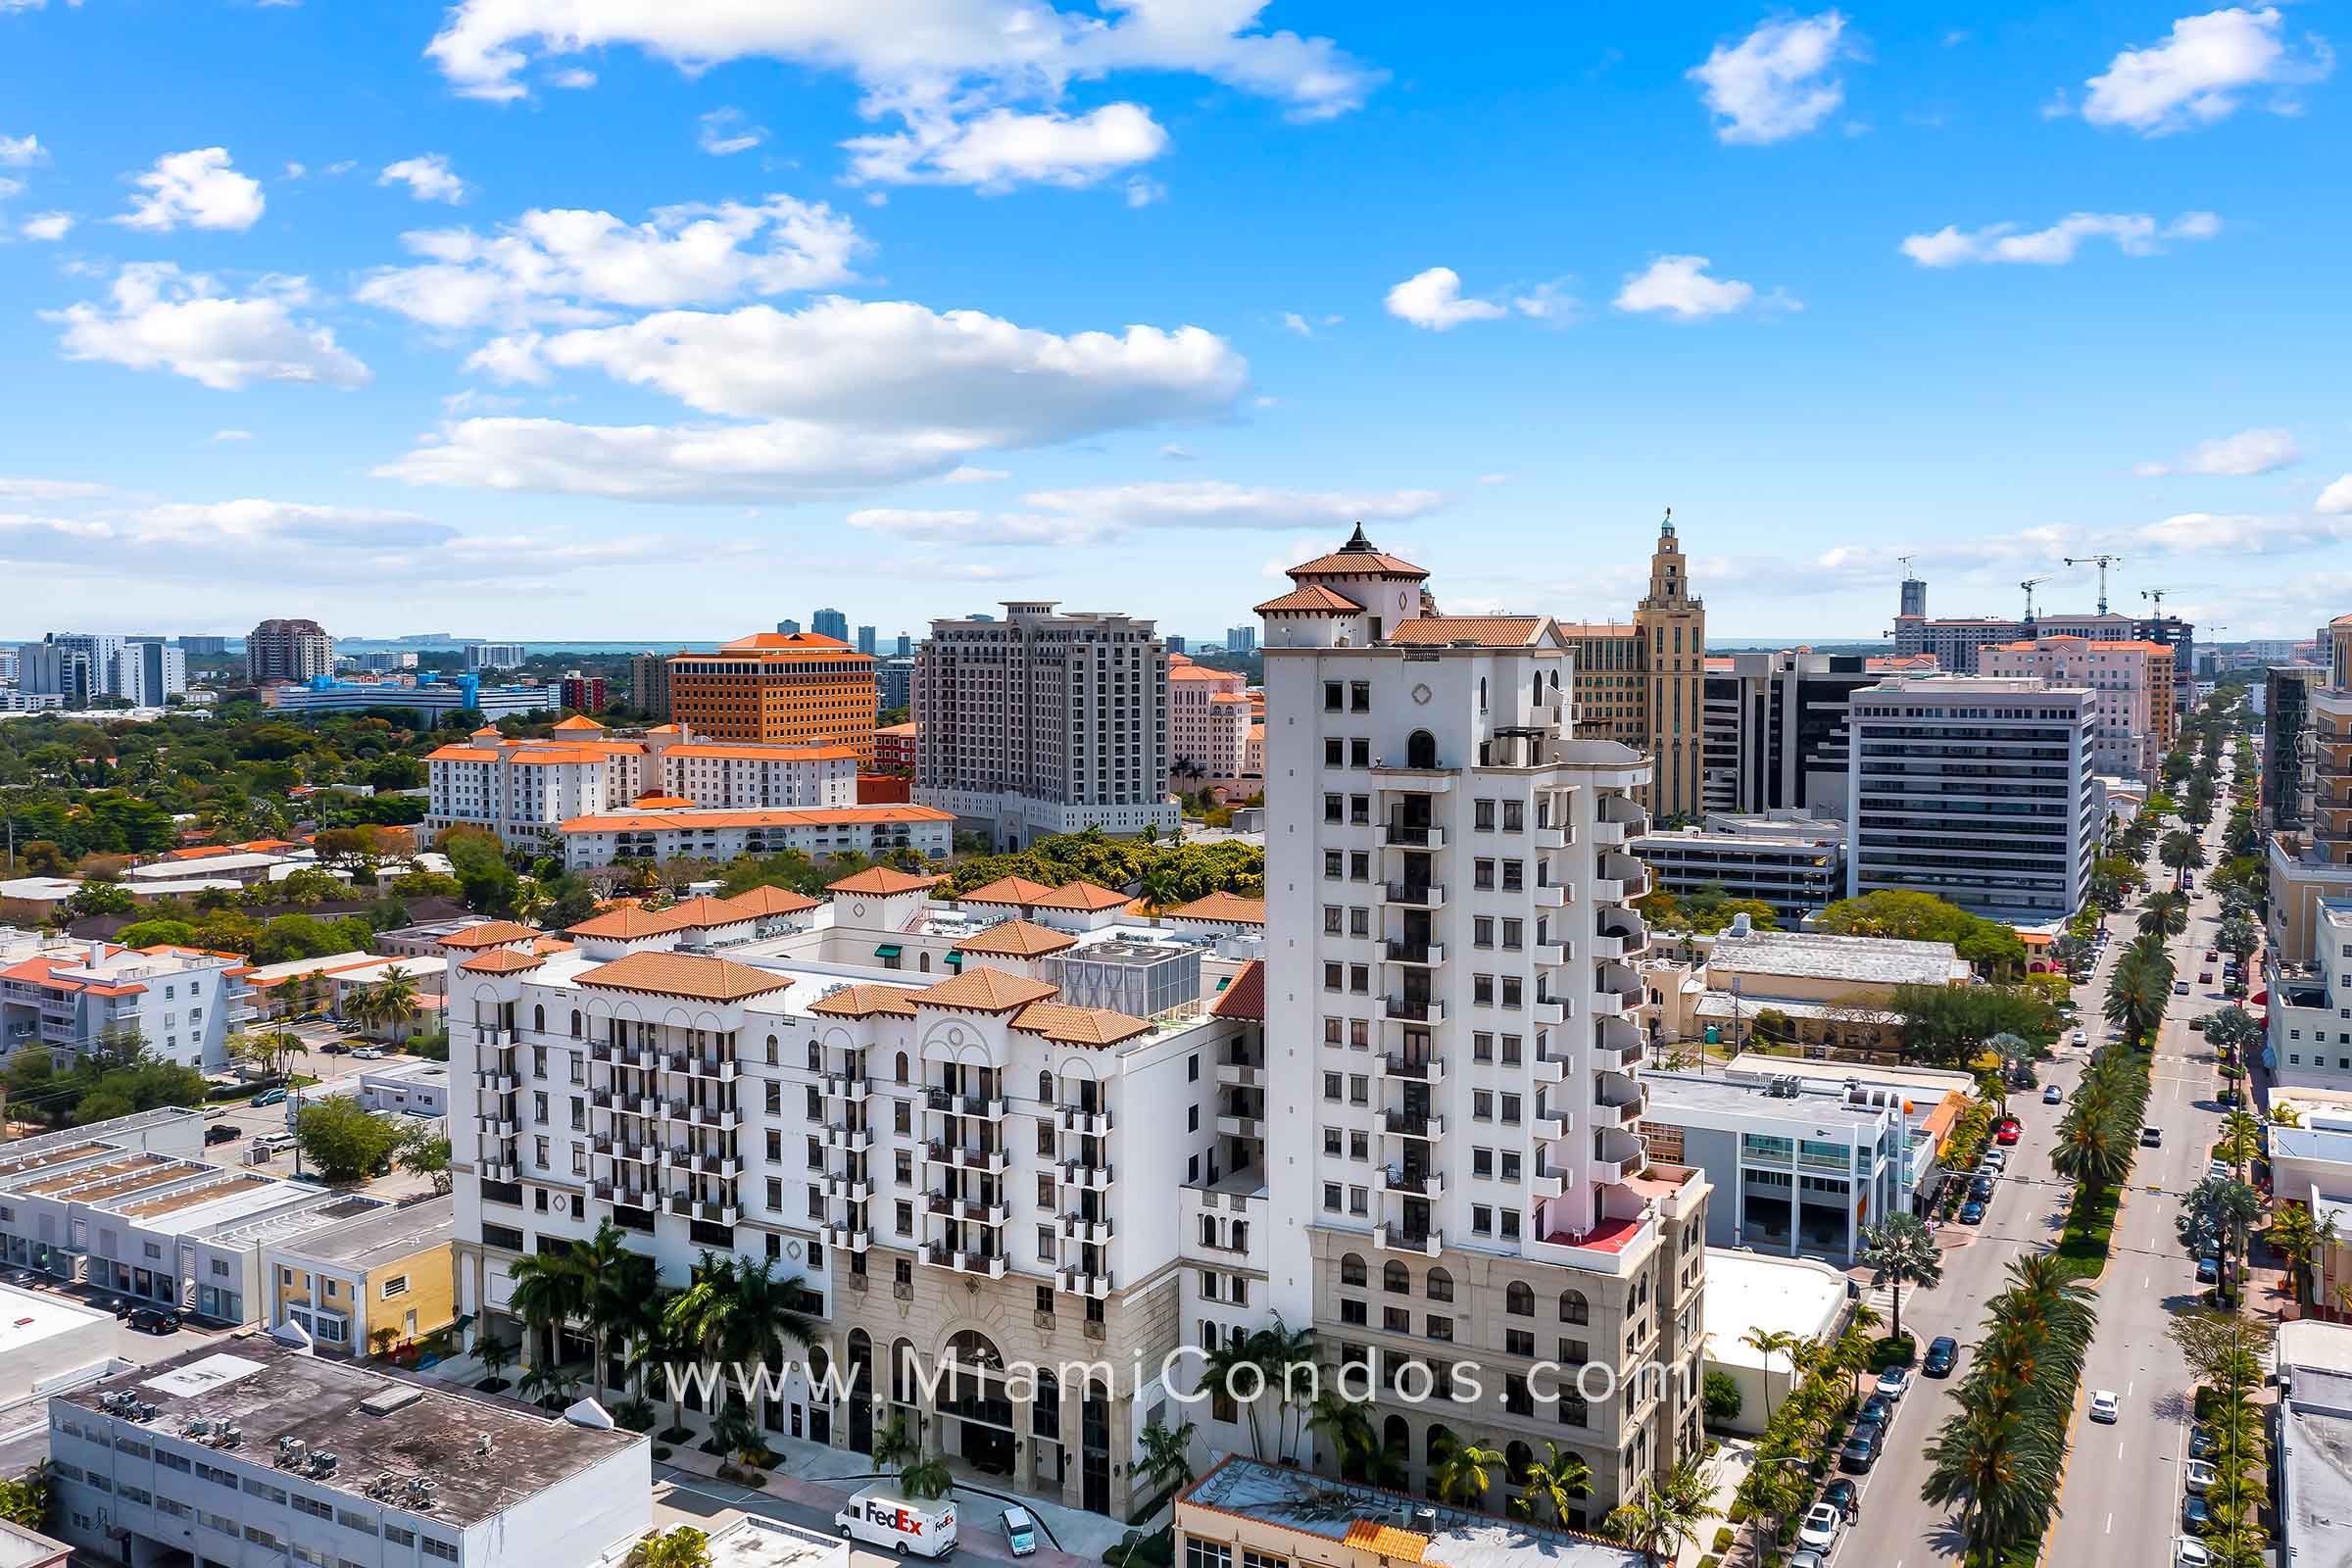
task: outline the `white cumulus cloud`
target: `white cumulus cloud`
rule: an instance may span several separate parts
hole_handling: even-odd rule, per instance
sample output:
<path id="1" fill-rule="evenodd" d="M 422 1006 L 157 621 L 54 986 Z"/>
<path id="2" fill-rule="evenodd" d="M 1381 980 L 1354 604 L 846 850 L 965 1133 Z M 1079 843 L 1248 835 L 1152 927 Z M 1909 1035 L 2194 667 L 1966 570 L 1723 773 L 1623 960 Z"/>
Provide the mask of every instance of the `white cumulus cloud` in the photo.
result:
<path id="1" fill-rule="evenodd" d="M 2256 428 L 2195 444 L 2174 464 L 2153 463 L 2139 465 L 2134 471 L 2144 477 L 2175 473 L 2219 476 L 2252 476 L 2270 472 L 2298 461 L 2302 454 L 2291 432 L 2282 428 Z"/>
<path id="2" fill-rule="evenodd" d="M 48 154 L 35 134 L 27 134 L 19 138 L 0 134 L 0 167 L 25 168 L 46 161 Z"/>
<path id="3" fill-rule="evenodd" d="M 425 154 L 390 164 L 381 171 L 377 183 L 381 185 L 406 184 L 415 200 L 456 204 L 464 202 L 468 192 L 465 181 L 454 172 L 446 157 L 440 154 Z"/>
<path id="4" fill-rule="evenodd" d="M 65 327 L 60 344 L 69 360 L 112 362 L 136 369 L 165 369 L 218 390 L 234 390 L 261 380 L 311 383 L 349 389 L 368 381 L 368 368 L 338 345 L 331 330 L 301 318 L 296 312 L 310 301 L 307 285 L 300 277 L 266 278 L 250 298 L 222 296 L 208 275 L 183 273 L 172 263 L 124 266 L 113 283 L 108 305 L 81 303 L 43 316 Z"/>
<path id="5" fill-rule="evenodd" d="M 1844 92 L 1835 68 L 1855 52 L 1845 36 L 1846 19 L 1835 9 L 1810 17 L 1769 19 L 1736 43 L 1719 42 L 1706 60 L 1686 74 L 1701 85 L 1703 101 L 1716 118 L 1716 134 L 1721 141 L 1734 144 L 1766 144 L 1808 132 L 1839 107 Z"/>
<path id="6" fill-rule="evenodd" d="M 1447 267 L 1434 267 L 1393 286 L 1385 298 L 1389 314 L 1424 329 L 1444 331 L 1466 322 L 1500 318 L 1508 315 L 1506 307 L 1490 300 L 1462 297 L 1459 273 Z"/>
<path id="7" fill-rule="evenodd" d="M 2333 54 L 2325 40 L 2311 34 L 2300 54 L 2287 45 L 2282 13 L 2276 5 L 2259 8 L 2230 7 L 2177 20 L 2162 42 L 2119 51 L 2105 72 L 2088 79 L 2082 113 L 2091 124 L 2123 127 L 2155 137 L 2211 123 L 2234 113 L 2249 92 L 2268 89 L 2276 111 L 2292 114 L 2296 106 L 2294 90 L 2325 78 L 2332 70 Z"/>
<path id="8" fill-rule="evenodd" d="M 76 220 L 73 215 L 65 212 L 46 212 L 29 216 L 19 226 L 19 232 L 24 237 L 32 240 L 53 242 L 63 239 L 74 225 Z"/>
<path id="9" fill-rule="evenodd" d="M 1166 132 L 1143 106 L 1115 102 L 1082 115 L 1018 112 L 1004 107 L 963 119 L 926 113 L 911 116 L 906 131 L 854 138 L 842 144 L 852 154 L 852 179 L 894 184 L 930 183 L 972 186 L 986 193 L 1002 193 L 1026 182 L 1080 187 L 1159 157 L 1168 144 Z M 1143 206 L 1154 197 L 1149 189 L 1138 203 Z"/>
<path id="10" fill-rule="evenodd" d="M 2321 493 L 2314 504 L 2315 511 L 2327 514 L 2352 514 L 2352 473 L 2347 473 L 2328 484 Z"/>
<path id="11" fill-rule="evenodd" d="M 718 108 L 702 115 L 698 122 L 698 145 L 706 154 L 724 157 L 753 149 L 765 140 L 768 134 L 765 127 L 751 123 L 740 110 L 730 106 Z"/>
<path id="12" fill-rule="evenodd" d="M 433 326 L 456 328 L 489 324 L 584 324 L 611 318 L 612 307 L 642 309 L 727 303 L 746 294 L 765 295 L 832 286 L 853 277 L 852 261 L 864 248 L 854 224 L 824 205 L 772 194 L 757 204 L 683 205 L 656 210 L 647 221 L 631 224 L 604 211 L 533 210 L 486 236 L 467 228 L 416 231 L 402 236 L 408 249 L 426 260 L 417 266 L 378 270 L 362 282 L 357 297 Z"/>
<path id="13" fill-rule="evenodd" d="M 2209 212 L 2189 212 L 2163 225 L 2148 214 L 2105 214 L 2077 212 L 2039 230 L 2027 230 L 2017 223 L 1997 223 L 1967 231 L 1950 224 L 1936 232 L 1906 236 L 1897 249 L 1920 266 L 1940 269 L 1972 264 L 2064 265 L 2073 261 L 2086 240 L 2110 240 L 2126 256 L 2143 257 L 2163 253 L 2166 240 L 2205 240 L 2221 232 L 2220 218 Z"/>
<path id="14" fill-rule="evenodd" d="M 1761 302 L 1752 283 L 1707 276 L 1710 259 L 1702 256 L 1661 255 L 1644 271 L 1628 274 L 1613 303 L 1618 311 L 1640 314 L 1664 313 L 1686 321 L 1734 313 L 1756 303 L 1770 303 L 1785 309 L 1797 309 L 1796 302 L 1779 294 Z"/>
<path id="15" fill-rule="evenodd" d="M 163 155 L 148 171 L 133 177 L 142 194 L 133 195 L 131 211 L 113 220 L 129 227 L 168 232 L 183 223 L 200 228 L 246 230 L 262 217 L 266 204 L 259 182 L 235 171 L 225 148 L 212 147 Z"/>
<path id="16" fill-rule="evenodd" d="M 865 509 L 849 514 L 850 526 L 906 543 L 963 547 L 1031 545 L 1059 546 L 1090 544 L 1137 530 L 1177 529 L 1256 530 L 1337 527 L 1361 519 L 1402 520 L 1427 515 L 1445 503 L 1442 493 L 1426 490 L 1372 492 L 1313 491 L 1204 480 L 1144 483 L 1029 492 L 1021 497 L 1018 510 L 990 514 L 968 509 Z"/>

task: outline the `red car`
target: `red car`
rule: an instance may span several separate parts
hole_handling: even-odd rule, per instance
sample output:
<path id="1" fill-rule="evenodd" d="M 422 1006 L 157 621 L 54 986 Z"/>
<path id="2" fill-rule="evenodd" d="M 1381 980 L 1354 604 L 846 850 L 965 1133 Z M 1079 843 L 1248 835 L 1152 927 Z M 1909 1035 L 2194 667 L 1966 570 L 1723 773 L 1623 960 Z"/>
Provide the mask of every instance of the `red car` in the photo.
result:
<path id="1" fill-rule="evenodd" d="M 1995 1135 L 1996 1143 L 2003 1146 L 2014 1146 L 2019 1142 L 2021 1135 L 2020 1123 L 2012 1117 L 2004 1120 L 1998 1125 Z"/>

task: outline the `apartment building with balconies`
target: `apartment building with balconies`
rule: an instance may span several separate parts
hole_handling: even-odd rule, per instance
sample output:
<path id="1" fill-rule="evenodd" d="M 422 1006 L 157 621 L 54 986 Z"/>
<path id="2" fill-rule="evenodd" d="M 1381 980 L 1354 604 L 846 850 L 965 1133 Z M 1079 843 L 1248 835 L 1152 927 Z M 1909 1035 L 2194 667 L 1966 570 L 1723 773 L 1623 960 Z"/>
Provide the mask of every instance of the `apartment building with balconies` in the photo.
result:
<path id="1" fill-rule="evenodd" d="M 2337 617 L 2328 626 L 2327 671 L 2309 682 L 2300 735 L 2286 739 L 2295 749 L 2304 785 L 2298 828 L 2274 832 L 2269 839 L 2269 941 L 2264 958 L 2275 990 L 2278 970 L 2307 968 L 2321 960 L 2321 906 L 2331 901 L 2352 900 L 2352 614 Z M 2265 770 L 2267 787 L 2279 769 Z"/>
<path id="2" fill-rule="evenodd" d="M 244 978 L 250 969 L 242 956 L 165 946 L 134 950 L 102 942 L 63 939 L 0 926 L 0 1054 L 43 1048 L 60 1063 L 104 1042 L 136 1036 L 153 1055 L 210 1072 L 227 1066 L 226 1041 L 255 1011 Z"/>
<path id="3" fill-rule="evenodd" d="M 1152 1379 L 1180 1335 L 1179 1183 L 1208 1184 L 1228 1163 L 1241 1112 L 1220 1095 L 1218 1064 L 1255 1025 L 1213 1009 L 1238 971 L 1227 937 L 1186 935 L 1122 919 L 1127 896 L 1076 883 L 1057 890 L 1009 880 L 950 905 L 932 897 L 936 879 L 874 871 L 839 883 L 819 918 L 745 943 L 738 901 L 701 900 L 659 914 L 623 910 L 572 928 L 573 949 L 545 954 L 529 939 L 450 950 L 452 1078 L 471 1114 L 454 1114 L 459 1311 L 508 1332 L 514 1260 L 613 1225 L 676 1286 L 706 1250 L 774 1261 L 826 1322 L 817 1357 L 857 1379 L 846 1402 L 799 1378 L 760 1413 L 771 1429 L 864 1452 L 900 1417 L 934 1449 L 1022 1490 L 1105 1513 L 1130 1507 L 1143 1412 L 1165 1401 Z M 1101 1362 L 1121 1370 L 1099 1379 L 1007 1379 L 1008 1369 Z M 934 1387 L 925 1380 L 951 1357 L 973 1375 Z M 1100 1004 L 1132 996 L 1142 1014 Z M 1125 1375 L 1140 1355 L 1147 1386 Z"/>
<path id="4" fill-rule="evenodd" d="M 1290 1147 L 1270 1161 L 1269 1307 L 1290 1324 L 1312 1322 L 1328 1357 L 1371 1371 L 1376 1420 L 1418 1487 L 1451 1437 L 1559 1443 L 1592 1469 L 1590 1517 L 1598 1518 L 1701 1441 L 1693 1398 L 1708 1184 L 1700 1172 L 1650 1163 L 1642 1142 L 1645 925 L 1631 906 L 1650 885 L 1628 844 L 1649 825 L 1640 801 L 1651 762 L 1626 743 L 1574 737 L 1572 640 L 1544 615 L 1441 616 L 1428 612 L 1421 569 L 1376 550 L 1359 534 L 1339 552 L 1293 569 L 1294 591 L 1260 606 L 1269 696 L 1267 929 L 1296 937 L 1270 944 L 1262 988 L 1270 1056 L 1263 1119 L 1289 1129 Z M 1487 1394 L 1472 1413 L 1446 1397 L 1453 1362 L 1477 1362 Z"/>

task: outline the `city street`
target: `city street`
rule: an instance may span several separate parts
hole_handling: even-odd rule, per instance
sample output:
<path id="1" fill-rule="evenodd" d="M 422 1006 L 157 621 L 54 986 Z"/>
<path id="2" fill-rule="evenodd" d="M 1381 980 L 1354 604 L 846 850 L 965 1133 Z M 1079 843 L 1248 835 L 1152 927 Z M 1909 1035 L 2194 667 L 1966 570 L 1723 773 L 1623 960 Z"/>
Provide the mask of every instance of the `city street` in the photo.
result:
<path id="1" fill-rule="evenodd" d="M 2122 1399 L 2123 1420 L 2112 1428 L 2079 1418 L 2047 1561 L 2169 1564 L 2178 1524 L 2182 1454 L 2188 1432 L 2188 1384 L 2183 1362 L 2165 1332 L 2173 1311 L 2197 1300 L 2193 1261 L 2174 1237 L 2180 1197 L 2200 1180 L 2220 1122 L 2214 1054 L 2186 1019 L 2224 1006 L 2219 988 L 2197 985 L 2219 913 L 2200 877 L 2187 930 L 2171 944 L 2179 975 L 2190 983 L 2191 996 L 2174 996 L 2154 1055 L 2148 1121 L 2163 1128 L 2162 1148 L 2140 1148 L 2098 1297 L 2099 1327 L 2086 1362 L 2078 1411 L 2095 1389 L 2113 1390 Z M 1923 1502 L 1927 1441 L 1952 1409 L 1951 1394 L 1969 1369 L 1987 1302 L 2004 1288 L 2009 1260 L 2056 1244 L 2073 1189 L 2049 1167 L 2050 1151 L 2065 1105 L 2043 1105 L 2038 1091 L 2024 1091 L 2009 1102 L 2023 1131 L 1983 1227 L 1943 1226 L 1944 1277 L 1938 1289 L 1905 1292 L 1903 1325 L 1922 1348 L 1941 1333 L 1961 1341 L 1961 1361 L 1951 1380 L 1919 1380 L 1901 1403 L 1886 1453 L 1863 1483 L 1860 1517 L 1837 1546 L 1833 1561 L 1889 1568 L 1958 1557 L 1947 1511 Z M 2076 990 L 2080 1023 L 2095 1046 L 2107 1037 L 2100 1010 L 2113 965 L 2135 931 L 2135 907 L 2108 917 L 2111 939 L 2086 983 Z M 2063 1043 L 2040 1078 L 2072 1094 L 2087 1053 Z M 2219 809 L 2206 838 L 2209 863 L 2218 863 L 2226 809 Z M 2169 887 L 2171 875 L 2150 857 L 2151 887 Z"/>

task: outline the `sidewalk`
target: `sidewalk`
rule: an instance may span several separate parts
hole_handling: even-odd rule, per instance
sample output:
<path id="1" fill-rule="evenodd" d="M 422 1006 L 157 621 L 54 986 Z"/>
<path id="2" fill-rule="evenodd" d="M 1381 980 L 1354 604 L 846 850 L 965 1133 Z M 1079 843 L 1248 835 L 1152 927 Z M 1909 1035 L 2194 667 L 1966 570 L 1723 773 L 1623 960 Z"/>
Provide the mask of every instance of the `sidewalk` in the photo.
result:
<path id="1" fill-rule="evenodd" d="M 1706 1471 L 1714 1486 L 1709 1500 L 1719 1513 L 1701 1523 L 1696 1540 L 1684 1545 L 1678 1555 L 1676 1568 L 1694 1568 L 1700 1559 L 1712 1554 L 1712 1543 L 1718 1530 L 1728 1527 L 1728 1515 L 1735 1494 L 1751 1469 L 1755 1445 L 1754 1438 L 1725 1436 L 1714 1458 L 1706 1463 Z"/>

